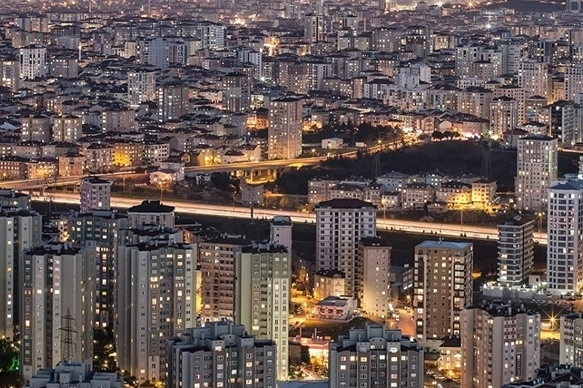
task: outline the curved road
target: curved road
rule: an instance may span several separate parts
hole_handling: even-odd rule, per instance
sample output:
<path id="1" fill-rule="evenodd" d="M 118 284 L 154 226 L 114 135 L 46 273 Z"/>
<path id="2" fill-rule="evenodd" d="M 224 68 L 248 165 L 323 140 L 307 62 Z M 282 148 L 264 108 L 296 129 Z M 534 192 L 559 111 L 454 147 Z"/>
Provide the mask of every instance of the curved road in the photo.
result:
<path id="1" fill-rule="evenodd" d="M 492 227 L 469 226 L 463 225 L 421 222 L 417 221 L 395 220 L 378 218 L 377 223 L 378 230 L 390 230 L 406 232 L 433 234 L 437 236 L 458 237 L 463 234 L 468 238 L 496 241 L 498 237 L 497 229 Z M 177 213 L 196 214 L 222 217 L 251 218 L 251 210 L 247 207 L 214 205 L 190 202 L 168 201 L 163 200 L 163 204 L 175 207 Z M 293 222 L 300 223 L 315 223 L 315 214 L 262 208 L 253 209 L 253 218 L 271 218 L 275 216 L 290 216 Z M 79 194 L 56 193 L 55 197 L 44 196 L 36 198 L 47 201 L 52 200 L 58 203 L 72 204 L 79 205 Z M 113 196 L 111 200 L 111 208 L 127 208 L 139 204 L 142 200 Z M 546 244 L 547 238 L 546 233 L 535 233 L 535 240 L 541 244 Z"/>

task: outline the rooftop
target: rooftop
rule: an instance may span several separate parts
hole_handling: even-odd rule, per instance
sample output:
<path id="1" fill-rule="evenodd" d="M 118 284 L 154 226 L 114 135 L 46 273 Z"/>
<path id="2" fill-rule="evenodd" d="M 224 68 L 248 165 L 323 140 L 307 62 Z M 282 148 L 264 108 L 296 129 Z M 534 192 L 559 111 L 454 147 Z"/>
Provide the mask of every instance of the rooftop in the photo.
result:
<path id="1" fill-rule="evenodd" d="M 367 208 L 372 209 L 376 207 L 372 203 L 364 201 L 358 199 L 340 198 L 342 199 L 334 199 L 327 201 L 323 201 L 316 205 L 316 208 L 324 208 L 345 209 L 358 209 Z"/>
<path id="2" fill-rule="evenodd" d="M 416 246 L 416 249 L 421 248 L 434 248 L 445 249 L 443 248 L 450 249 L 472 249 L 472 243 L 459 242 L 455 242 L 439 240 L 435 241 L 436 240 L 426 240 Z"/>
<path id="3" fill-rule="evenodd" d="M 156 201 L 150 200 L 145 200 L 139 205 L 133 206 L 128 209 L 128 213 L 172 213 L 175 209 L 174 207 L 161 204 L 160 200 Z"/>

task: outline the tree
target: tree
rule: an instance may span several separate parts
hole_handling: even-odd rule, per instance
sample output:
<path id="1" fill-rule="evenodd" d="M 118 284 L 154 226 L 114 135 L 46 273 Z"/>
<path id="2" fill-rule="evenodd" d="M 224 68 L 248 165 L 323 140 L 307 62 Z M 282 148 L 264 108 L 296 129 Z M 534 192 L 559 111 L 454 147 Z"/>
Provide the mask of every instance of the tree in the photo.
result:
<path id="1" fill-rule="evenodd" d="M 432 138 L 434 139 L 441 140 L 445 137 L 443 132 L 438 131 L 434 131 L 431 135 Z"/>

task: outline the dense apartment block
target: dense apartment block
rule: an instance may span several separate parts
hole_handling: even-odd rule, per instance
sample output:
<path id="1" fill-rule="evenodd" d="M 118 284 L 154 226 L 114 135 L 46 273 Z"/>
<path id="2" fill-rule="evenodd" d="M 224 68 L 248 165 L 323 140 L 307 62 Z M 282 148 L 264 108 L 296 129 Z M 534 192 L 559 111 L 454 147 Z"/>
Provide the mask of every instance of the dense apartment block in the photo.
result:
<path id="1" fill-rule="evenodd" d="M 523 216 L 517 216 L 498 226 L 498 250 L 497 271 L 498 275 L 497 280 L 499 285 L 504 286 L 516 286 L 524 284 L 527 280 L 529 274 L 532 270 L 534 265 L 534 219 Z"/>
<path id="2" fill-rule="evenodd" d="M 541 318 L 540 313 L 528 311 L 523 308 L 499 303 L 464 309 L 461 314 L 461 327 L 462 369 L 461 386 L 475 388 L 499 387 L 505 384 L 520 381 L 527 381 L 535 378 L 540 364 L 540 338 Z"/>
<path id="3" fill-rule="evenodd" d="M 19 318 L 16 314 L 21 298 L 20 288 L 22 283 L 20 278 L 23 260 L 23 252 L 42 244 L 42 216 L 31 210 L 7 206 L 0 211 L 0 257 L 2 257 L 0 271 L 0 298 L 5 302 L 0 305 L 0 334 L 14 339 L 15 333 L 14 329 L 19 325 Z"/>
<path id="4" fill-rule="evenodd" d="M 127 226 L 127 217 L 115 211 L 101 210 L 93 210 L 88 212 L 70 215 L 67 219 L 67 227 L 64 239 L 78 246 L 83 246 L 91 261 L 94 265 L 93 276 L 96 288 L 94 294 L 94 327 L 104 329 L 113 328 L 117 302 L 115 298 L 115 287 L 117 283 L 117 248 L 120 236 L 124 235 L 123 231 Z"/>
<path id="5" fill-rule="evenodd" d="M 250 334 L 261 340 L 271 339 L 275 342 L 277 352 L 276 375 L 278 380 L 283 381 L 289 379 L 289 346 L 288 341 L 289 309 L 291 290 L 291 257 L 286 246 L 268 243 L 255 243 L 251 246 L 243 247 L 237 254 L 235 260 L 235 279 L 236 284 L 235 301 L 235 322 L 243 325 L 249 330 Z"/>
<path id="6" fill-rule="evenodd" d="M 376 208 L 370 203 L 355 199 L 334 199 L 329 201 L 322 202 L 316 206 L 317 247 L 316 254 L 316 264 L 317 270 L 328 269 L 337 269 L 345 273 L 346 279 L 346 295 L 357 298 L 357 276 L 359 264 L 355 260 L 358 254 L 358 242 L 363 238 L 376 236 Z"/>
<path id="7" fill-rule="evenodd" d="M 216 321 L 224 319 L 233 319 L 235 311 L 235 266 L 237 253 L 242 247 L 250 245 L 251 241 L 240 237 L 230 237 L 226 236 L 213 238 L 203 241 L 198 244 L 199 256 L 198 260 L 201 277 L 201 300 L 200 313 L 202 321 Z"/>
<path id="8" fill-rule="evenodd" d="M 559 363 L 562 365 L 569 365 L 578 366 L 583 365 L 583 314 L 579 312 L 567 314 L 561 316 L 559 322 L 560 343 L 559 350 Z"/>
<path id="9" fill-rule="evenodd" d="M 517 163 L 517 169 L 515 187 L 518 209 L 526 211 L 533 211 L 540 212 L 546 210 L 547 198 L 547 191 L 552 181 L 557 180 L 558 162 L 558 143 L 556 139 L 543 135 L 530 135 L 518 140 Z"/>
<path id="10" fill-rule="evenodd" d="M 259 340 L 248 334 L 244 325 L 236 325 L 223 321 L 207 323 L 204 327 L 195 327 L 187 329 L 179 337 L 168 340 L 168 377 L 165 385 L 170 388 L 192 387 L 197 388 L 211 387 L 224 388 L 232 386 L 264 388 L 276 388 L 276 370 L 275 366 L 278 358 L 275 343 L 270 340 Z"/>
<path id="11" fill-rule="evenodd" d="M 281 98 L 272 100 L 269 104 L 268 131 L 268 159 L 292 159 L 298 157 L 302 152 L 302 100 L 291 98 Z"/>
<path id="12" fill-rule="evenodd" d="M 390 330 L 380 325 L 368 325 L 362 329 L 351 329 L 348 335 L 339 337 L 337 341 L 330 344 L 329 365 L 329 381 L 328 386 L 332 388 L 343 387 L 404 387 L 423 387 L 424 375 L 424 350 L 422 346 L 413 340 L 402 336 L 401 330 Z"/>
<path id="13" fill-rule="evenodd" d="M 555 295 L 573 294 L 579 292 L 583 284 L 583 243 L 579 237 L 583 231 L 583 180 L 575 178 L 556 182 L 550 186 L 548 195 L 547 230 L 547 291 Z"/>
<path id="14" fill-rule="evenodd" d="M 427 346 L 433 341 L 437 341 L 449 336 L 460 336 L 460 313 L 464 307 L 471 305 L 473 297 L 473 247 L 472 243 L 451 242 L 439 240 L 437 241 L 425 241 L 415 247 L 414 274 L 413 286 L 414 290 L 413 304 L 415 313 L 416 338 Z"/>
<path id="15" fill-rule="evenodd" d="M 112 182 L 95 176 L 91 176 L 82 179 L 80 186 L 80 209 L 81 213 L 86 213 L 92 210 L 110 210 L 111 194 L 111 188 Z"/>
<path id="16" fill-rule="evenodd" d="M 196 324 L 196 259 L 192 246 L 173 242 L 166 239 L 152 239 L 148 241 L 132 245 L 120 245 L 117 249 L 117 278 L 130 280 L 117 282 L 116 292 L 117 318 L 115 330 L 118 366 L 140 381 L 158 381 L 166 379 L 167 351 L 167 341 Z"/>
<path id="17" fill-rule="evenodd" d="M 93 264 L 85 250 L 73 247 L 69 244 L 53 244 L 32 248 L 24 254 L 21 270 L 20 310 L 21 320 L 21 367 L 23 378 L 27 381 L 38 369 L 55 367 L 62 359 L 72 359 L 92 362 L 93 356 L 93 295 L 94 291 Z"/>
<path id="18" fill-rule="evenodd" d="M 357 261 L 357 275 L 356 282 L 358 299 L 361 309 L 367 313 L 367 315 L 383 319 L 388 317 L 389 309 L 390 291 L 389 274 L 391 266 L 391 244 L 387 241 L 381 238 L 375 237 L 362 238 L 359 243 Z"/>

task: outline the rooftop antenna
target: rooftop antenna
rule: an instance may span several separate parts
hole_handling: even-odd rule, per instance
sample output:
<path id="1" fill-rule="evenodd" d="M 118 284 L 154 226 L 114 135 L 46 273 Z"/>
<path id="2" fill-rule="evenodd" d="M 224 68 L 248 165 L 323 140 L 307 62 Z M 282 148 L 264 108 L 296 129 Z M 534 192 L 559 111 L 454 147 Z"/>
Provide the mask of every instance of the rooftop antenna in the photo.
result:
<path id="1" fill-rule="evenodd" d="M 76 336 L 77 332 L 74 328 L 72 324 L 75 319 L 70 313 L 69 307 L 67 309 L 67 314 L 61 319 L 64 320 L 64 326 L 60 328 L 60 331 L 64 333 L 64 338 L 62 341 L 62 346 L 64 346 L 64 359 L 70 361 L 75 357 L 75 345 L 73 337 L 74 333 Z"/>
<path id="2" fill-rule="evenodd" d="M 147 13 L 149 18 L 151 15 L 151 0 L 148 0 Z"/>

